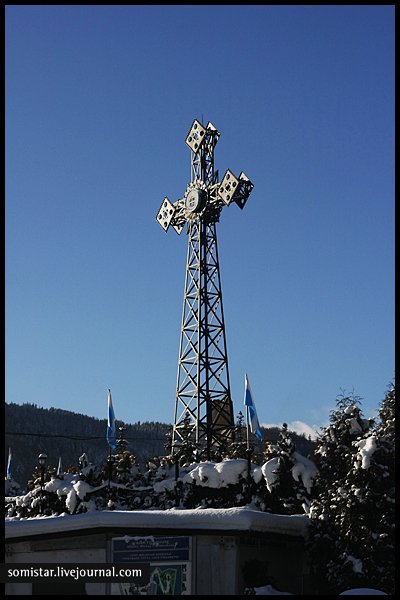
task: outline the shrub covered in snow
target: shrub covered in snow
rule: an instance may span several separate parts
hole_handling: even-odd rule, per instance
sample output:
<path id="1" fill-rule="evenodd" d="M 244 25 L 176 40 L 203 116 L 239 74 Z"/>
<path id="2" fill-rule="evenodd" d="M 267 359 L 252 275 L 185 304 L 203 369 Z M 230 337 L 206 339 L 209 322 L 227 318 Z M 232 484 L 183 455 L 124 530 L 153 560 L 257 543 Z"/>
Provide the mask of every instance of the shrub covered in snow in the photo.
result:
<path id="1" fill-rule="evenodd" d="M 5 496 L 7 497 L 11 497 L 16 496 L 20 494 L 22 490 L 20 484 L 13 479 L 5 479 Z"/>
<path id="2" fill-rule="evenodd" d="M 113 470 L 112 478 L 108 477 L 107 464 L 97 466 L 90 463 L 86 455 L 80 456 L 78 473 L 65 473 L 60 477 L 53 474 L 45 483 L 42 494 L 38 478 L 27 495 L 7 500 L 7 515 L 11 517 L 27 517 L 39 514 L 75 514 L 91 510 L 110 508 L 121 510 L 133 510 L 151 508 L 225 508 L 243 506 L 251 503 L 260 510 L 285 514 L 303 513 L 300 502 L 310 490 L 315 472 L 315 464 L 295 451 L 291 457 L 289 476 L 293 487 L 304 491 L 293 511 L 276 492 L 281 474 L 278 463 L 273 459 L 260 466 L 250 463 L 250 474 L 248 460 L 241 458 L 232 459 L 226 458 L 218 462 L 209 461 L 187 464 L 177 469 L 171 457 L 156 457 L 148 462 L 143 473 L 124 453 L 122 457 L 125 469 Z M 121 453 L 118 453 L 114 464 L 121 464 Z"/>

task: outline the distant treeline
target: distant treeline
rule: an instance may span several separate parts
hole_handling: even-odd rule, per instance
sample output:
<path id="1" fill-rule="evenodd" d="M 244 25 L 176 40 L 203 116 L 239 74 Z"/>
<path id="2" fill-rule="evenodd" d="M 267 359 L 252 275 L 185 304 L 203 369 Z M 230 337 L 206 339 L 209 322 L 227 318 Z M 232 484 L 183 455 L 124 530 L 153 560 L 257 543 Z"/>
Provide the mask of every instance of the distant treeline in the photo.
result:
<path id="1" fill-rule="evenodd" d="M 101 463 L 107 458 L 109 450 L 106 438 L 107 421 L 66 410 L 52 408 L 48 409 L 39 407 L 35 404 L 26 403 L 21 405 L 11 403 L 5 405 L 5 460 L 7 461 L 9 446 L 12 452 L 12 476 L 24 489 L 37 464 L 37 457 L 41 452 L 48 455 L 47 464 L 51 467 L 57 467 L 60 455 L 64 470 L 71 466 L 77 466 L 79 457 L 85 452 L 91 463 Z M 155 456 L 166 455 L 165 445 L 166 435 L 169 425 L 161 422 L 139 422 L 130 424 L 125 423 L 125 437 L 128 443 L 127 449 L 136 456 L 140 464 Z M 292 437 L 298 451 L 305 456 L 313 454 L 314 443 L 303 435 L 293 433 Z M 274 427 L 264 430 L 264 439 L 274 443 L 281 429 Z M 117 427 L 123 423 L 117 420 Z"/>

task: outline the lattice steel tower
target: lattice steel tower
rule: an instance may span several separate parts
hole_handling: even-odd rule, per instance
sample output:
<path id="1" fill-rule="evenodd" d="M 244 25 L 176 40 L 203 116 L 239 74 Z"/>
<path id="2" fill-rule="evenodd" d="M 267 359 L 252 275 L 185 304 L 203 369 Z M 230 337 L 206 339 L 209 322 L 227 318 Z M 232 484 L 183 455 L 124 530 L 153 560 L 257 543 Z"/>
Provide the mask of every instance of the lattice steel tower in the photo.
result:
<path id="1" fill-rule="evenodd" d="M 220 134 L 211 122 L 205 126 L 195 119 L 185 140 L 191 150 L 191 180 L 182 198 L 173 203 L 166 196 L 155 219 L 166 232 L 171 225 L 179 235 L 187 223 L 188 247 L 181 331 L 172 446 L 177 447 L 188 433 L 188 427 L 194 442 L 209 460 L 213 450 L 222 448 L 233 440 L 234 419 L 230 388 L 226 339 L 218 254 L 216 226 L 223 207 L 234 201 L 242 210 L 253 187 L 252 183 L 242 171 L 238 178 L 228 169 L 219 184 L 218 171 L 214 171 L 214 150 Z"/>

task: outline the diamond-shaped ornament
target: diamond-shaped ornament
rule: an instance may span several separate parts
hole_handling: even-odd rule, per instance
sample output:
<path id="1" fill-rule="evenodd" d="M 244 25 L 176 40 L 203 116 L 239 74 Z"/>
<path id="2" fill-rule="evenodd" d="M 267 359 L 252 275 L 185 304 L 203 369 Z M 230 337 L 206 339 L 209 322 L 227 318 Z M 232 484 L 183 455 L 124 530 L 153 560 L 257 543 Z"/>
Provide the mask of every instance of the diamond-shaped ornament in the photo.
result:
<path id="1" fill-rule="evenodd" d="M 173 229 L 175 229 L 175 230 L 179 236 L 182 231 L 184 226 L 184 224 L 181 224 L 177 225 L 172 225 Z"/>
<path id="2" fill-rule="evenodd" d="M 231 171 L 228 168 L 222 180 L 218 189 L 218 194 L 225 204 L 229 206 L 229 205 L 234 198 L 236 192 L 237 192 L 239 181 Z"/>
<path id="3" fill-rule="evenodd" d="M 157 221 L 164 230 L 167 231 L 174 215 L 176 210 L 172 203 L 169 201 L 168 197 L 165 197 L 163 202 L 160 207 L 159 211 L 156 218 Z"/>
<path id="4" fill-rule="evenodd" d="M 199 121 L 195 119 L 187 136 L 185 142 L 190 147 L 192 151 L 196 153 L 199 151 L 202 144 L 205 138 L 205 134 L 206 130 Z"/>
<path id="5" fill-rule="evenodd" d="M 243 209 L 254 186 L 254 185 L 242 170 L 239 176 L 239 191 L 237 197 L 234 198 L 234 200 L 239 207 L 239 208 Z"/>

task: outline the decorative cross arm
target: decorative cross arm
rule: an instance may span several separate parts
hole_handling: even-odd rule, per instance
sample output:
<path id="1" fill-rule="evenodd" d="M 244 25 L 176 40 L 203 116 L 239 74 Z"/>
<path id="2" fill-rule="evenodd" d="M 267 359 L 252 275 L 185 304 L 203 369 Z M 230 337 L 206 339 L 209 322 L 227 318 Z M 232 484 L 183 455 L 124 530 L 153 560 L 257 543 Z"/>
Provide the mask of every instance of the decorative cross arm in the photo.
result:
<path id="1" fill-rule="evenodd" d="M 222 207 L 230 205 L 233 200 L 242 210 L 254 186 L 243 171 L 237 178 L 229 168 L 219 184 L 218 179 L 218 171 L 214 173 L 214 149 L 220 134 L 210 121 L 205 128 L 196 118 L 193 122 L 185 141 L 192 151 L 192 181 L 188 185 L 183 198 L 172 203 L 167 196 L 164 199 L 157 214 L 156 220 L 166 233 L 171 225 L 179 235 L 185 224 L 198 218 L 208 224 L 218 222 Z"/>

